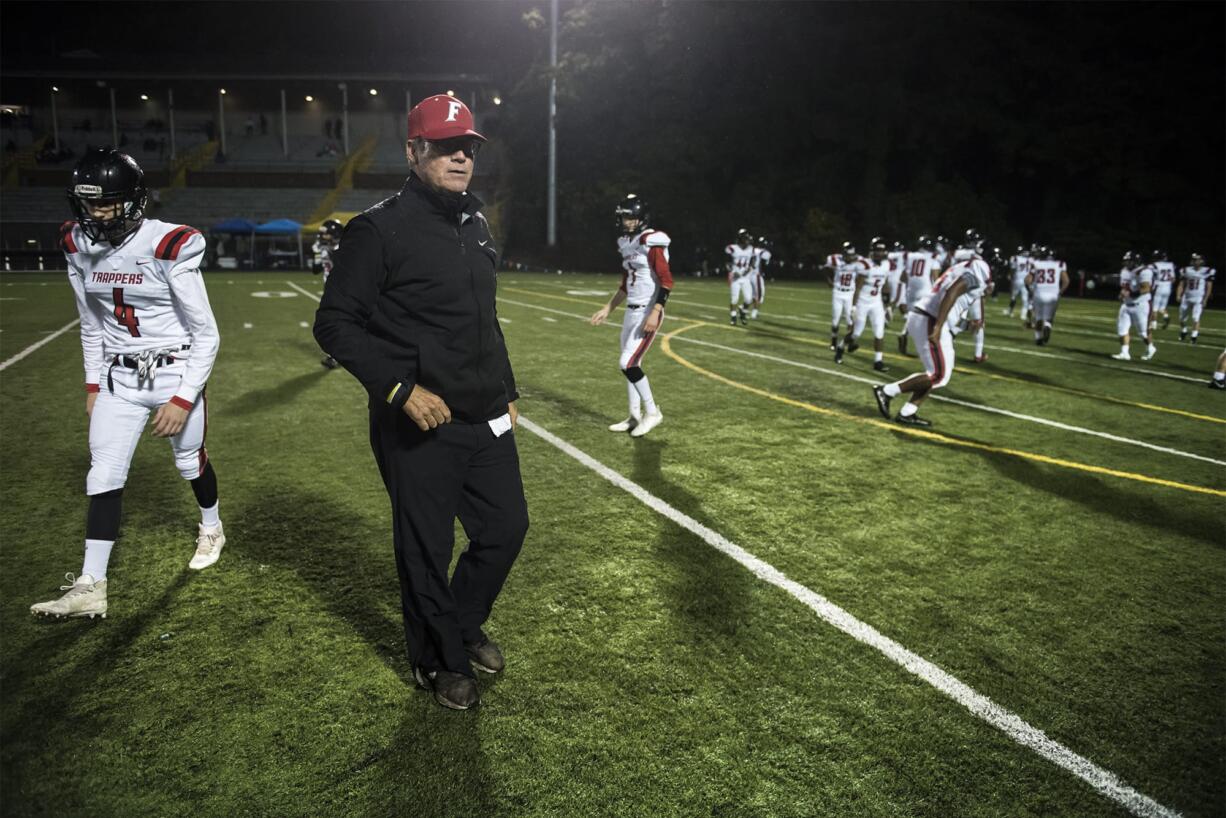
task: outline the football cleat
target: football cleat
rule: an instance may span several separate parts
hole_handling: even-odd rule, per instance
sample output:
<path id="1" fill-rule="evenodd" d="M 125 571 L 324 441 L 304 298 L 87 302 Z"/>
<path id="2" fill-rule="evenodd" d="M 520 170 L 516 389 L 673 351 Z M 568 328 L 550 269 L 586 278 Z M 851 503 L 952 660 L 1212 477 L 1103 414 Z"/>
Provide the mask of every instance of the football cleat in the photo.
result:
<path id="1" fill-rule="evenodd" d="M 735 327 L 737 324 L 737 319 L 735 315 L 734 315 L 730 317 L 730 324 Z"/>
<path id="2" fill-rule="evenodd" d="M 873 366 L 873 370 L 880 372 L 888 372 L 889 370 L 888 366 L 882 361 L 874 361 Z"/>
<path id="3" fill-rule="evenodd" d="M 203 523 L 199 524 L 198 531 L 197 548 L 194 555 L 189 563 L 189 567 L 196 570 L 207 568 L 217 562 L 226 541 L 221 522 L 214 528 L 206 527 Z"/>
<path id="4" fill-rule="evenodd" d="M 1147 361 L 1152 359 L 1156 355 L 1157 349 L 1153 344 L 1149 345 L 1145 354 L 1141 358 L 1142 361 Z"/>
<path id="5" fill-rule="evenodd" d="M 336 359 L 329 355 L 325 355 L 321 360 L 321 365 L 325 368 L 331 370 L 337 368 L 339 364 Z"/>
<path id="6" fill-rule="evenodd" d="M 107 583 L 105 579 L 96 581 L 89 573 L 76 578 L 70 572 L 64 575 L 69 584 L 61 586 L 60 590 L 66 592 L 59 599 L 36 603 L 30 607 L 31 614 L 57 617 L 107 617 Z"/>
<path id="7" fill-rule="evenodd" d="M 658 410 L 653 413 L 649 412 L 645 414 L 641 421 L 630 433 L 632 437 L 642 437 L 661 423 L 663 419 L 662 412 Z"/>
<path id="8" fill-rule="evenodd" d="M 920 427 L 930 427 L 934 424 L 930 421 L 921 417 L 916 414 L 906 416 L 899 414 L 895 419 L 899 424 Z"/>
<path id="9" fill-rule="evenodd" d="M 891 418 L 890 411 L 890 407 L 891 397 L 885 393 L 883 386 L 873 386 L 872 391 L 880 412 L 887 420 Z"/>
<path id="10" fill-rule="evenodd" d="M 1190 341 L 1191 344 L 1196 345 L 1198 342 L 1198 336 L 1194 334 L 1194 335 L 1191 336 Z"/>
<path id="11" fill-rule="evenodd" d="M 1042 329 L 1041 336 L 1044 346 L 1048 343 L 1050 339 L 1052 329 L 1050 325 L 1045 324 Z"/>
<path id="12" fill-rule="evenodd" d="M 640 419 L 631 415 L 624 420 L 617 423 L 612 424 L 608 426 L 608 430 L 612 432 L 627 432 L 633 430 L 639 424 Z"/>
<path id="13" fill-rule="evenodd" d="M 1186 329 L 1181 329 L 1179 339 L 1181 342 L 1186 340 L 1188 334 Z"/>
<path id="14" fill-rule="evenodd" d="M 978 356 L 974 356 L 973 361 L 976 363 L 982 363 L 988 360 L 988 356 L 986 353 Z"/>
<path id="15" fill-rule="evenodd" d="M 739 314 L 740 322 L 742 326 L 748 326 L 748 317 L 746 311 L 741 310 Z"/>
<path id="16" fill-rule="evenodd" d="M 834 362 L 837 364 L 841 364 L 843 361 L 844 352 L 843 348 L 840 344 L 839 346 L 837 346 L 835 351 Z"/>
<path id="17" fill-rule="evenodd" d="M 1125 361 L 1131 361 L 1131 355 L 1127 352 L 1121 352 L 1112 355 L 1111 357 L 1116 360 Z"/>
<path id="18" fill-rule="evenodd" d="M 1171 318 L 1168 312 L 1168 314 L 1163 315 L 1161 328 L 1164 330 L 1168 328 L 1170 323 Z"/>
<path id="19" fill-rule="evenodd" d="M 1226 380 L 1210 380 L 1209 385 L 1208 383 L 1209 388 L 1221 390 L 1226 390 Z"/>
<path id="20" fill-rule="evenodd" d="M 860 347 L 857 341 L 853 338 L 848 338 L 845 343 L 846 349 L 848 353 L 855 353 Z"/>

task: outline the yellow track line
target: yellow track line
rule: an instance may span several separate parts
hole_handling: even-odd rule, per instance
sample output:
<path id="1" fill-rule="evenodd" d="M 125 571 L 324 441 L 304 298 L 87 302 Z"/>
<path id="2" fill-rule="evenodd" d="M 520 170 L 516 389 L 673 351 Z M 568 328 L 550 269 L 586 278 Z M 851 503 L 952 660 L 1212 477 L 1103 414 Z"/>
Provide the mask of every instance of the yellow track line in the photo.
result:
<path id="1" fill-rule="evenodd" d="M 763 389 L 739 382 L 697 366 L 674 352 L 670 344 L 673 337 L 703 324 L 696 321 L 664 335 L 662 341 L 662 351 L 669 357 L 685 367 L 715 381 L 791 406 L 826 416 L 855 422 L 948 445 L 1008 455 L 1032 461 L 1090 473 L 1099 474 L 1198 493 L 1226 497 L 1226 491 L 1061 459 L 1045 455 L 949 437 L 934 432 L 899 425 L 872 418 L 859 417 L 794 399 Z"/>
<path id="2" fill-rule="evenodd" d="M 1050 390 L 1135 408 L 1176 415 L 1206 422 L 1226 424 L 1226 419 L 1214 417 L 1174 408 L 1138 402 L 1057 385 L 1041 383 L 1024 379 L 955 366 L 954 371 L 963 374 L 1022 384 L 1026 386 Z M 508 291 L 552 299 L 584 304 L 592 307 L 593 301 L 571 297 L 555 295 L 505 286 Z M 822 347 L 829 346 L 827 341 L 790 335 L 771 330 L 768 337 L 774 337 Z M 882 353 L 891 360 L 910 362 L 918 366 L 918 360 L 892 353 Z M 685 318 L 700 325 L 730 331 L 735 329 L 723 324 L 714 324 Z"/>

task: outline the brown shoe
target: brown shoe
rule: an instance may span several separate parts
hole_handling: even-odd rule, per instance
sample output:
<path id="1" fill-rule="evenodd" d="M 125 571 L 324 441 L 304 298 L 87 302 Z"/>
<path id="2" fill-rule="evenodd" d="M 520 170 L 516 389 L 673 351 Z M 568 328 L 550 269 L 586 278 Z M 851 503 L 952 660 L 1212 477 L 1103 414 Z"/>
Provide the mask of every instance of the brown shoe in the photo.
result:
<path id="1" fill-rule="evenodd" d="M 466 710 L 479 704 L 479 693 L 475 679 L 463 674 L 447 671 L 425 671 L 420 668 L 414 668 L 414 677 L 419 686 L 432 691 L 437 702 L 446 707 L 457 710 Z"/>
<path id="2" fill-rule="evenodd" d="M 499 646 L 482 633 L 480 642 L 465 644 L 465 649 L 469 656 L 472 664 L 475 668 L 487 673 L 497 673 L 505 669 L 505 661 Z"/>

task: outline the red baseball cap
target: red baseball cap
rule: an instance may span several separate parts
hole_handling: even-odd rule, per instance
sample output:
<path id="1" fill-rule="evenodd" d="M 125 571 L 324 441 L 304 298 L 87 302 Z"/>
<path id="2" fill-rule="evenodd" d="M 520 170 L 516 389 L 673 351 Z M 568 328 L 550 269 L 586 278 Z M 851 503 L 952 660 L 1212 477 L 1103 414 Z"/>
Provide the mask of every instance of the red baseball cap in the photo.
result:
<path id="1" fill-rule="evenodd" d="M 457 98 L 444 94 L 439 94 L 424 99 L 411 109 L 408 116 L 408 139 L 420 137 L 430 140 L 443 140 L 460 136 L 469 136 L 486 142 L 486 138 L 473 129 L 474 122 L 472 113 L 466 105 Z"/>

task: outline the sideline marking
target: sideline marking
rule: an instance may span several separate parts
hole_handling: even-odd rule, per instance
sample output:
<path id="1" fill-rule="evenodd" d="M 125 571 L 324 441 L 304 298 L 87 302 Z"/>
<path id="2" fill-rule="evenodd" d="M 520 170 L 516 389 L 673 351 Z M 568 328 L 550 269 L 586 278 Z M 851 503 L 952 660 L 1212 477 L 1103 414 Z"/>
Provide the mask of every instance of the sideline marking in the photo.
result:
<path id="1" fill-rule="evenodd" d="M 931 399 L 1050 427 L 1074 433 L 1098 437 L 1116 442 L 1210 463 L 1226 467 L 1226 461 L 1151 443 L 1137 439 L 1123 437 L 1083 427 L 1067 424 L 1046 418 L 1019 413 L 995 407 L 938 394 L 929 394 Z M 870 385 L 878 385 L 888 381 L 880 381 L 846 372 L 826 368 L 767 354 L 744 350 L 712 342 L 687 337 L 678 339 L 690 343 L 813 371 Z M 682 332 L 690 327 L 684 327 L 669 335 Z"/>
<path id="2" fill-rule="evenodd" d="M 908 672 L 919 678 L 1019 744 L 1081 779 L 1103 795 L 1141 817 L 1177 818 L 1179 813 L 1162 805 L 1124 783 L 1119 777 L 1066 747 L 931 662 L 913 652 L 816 592 L 796 582 L 769 564 L 650 493 L 640 486 L 520 414 L 518 424 L 682 528 L 687 530 L 752 573 L 757 578 L 784 591 L 813 611 L 823 621 L 859 642 L 875 649 Z"/>
<path id="3" fill-rule="evenodd" d="M 19 352 L 0 364 L 0 372 L 23 359 L 36 350 L 79 324 L 80 320 L 79 318 L 69 323 Z"/>
<path id="4" fill-rule="evenodd" d="M 285 283 L 299 292 L 316 301 L 317 302 L 321 302 L 321 297 L 314 294 L 292 281 L 286 281 Z"/>
<path id="5" fill-rule="evenodd" d="M 1138 402 L 1072 388 L 980 371 L 955 365 L 955 372 L 1007 381 L 1015 381 L 1032 388 L 1046 389 L 1141 409 L 1177 415 L 1203 421 L 1226 424 L 1226 420 L 1179 409 Z M 1206 380 L 1145 369 L 1134 369 L 1028 350 L 984 344 L 986 348 L 1067 361 L 1072 363 L 1131 373 L 1153 375 L 1204 384 Z M 828 342 L 814 338 L 805 338 L 771 330 L 769 334 L 762 337 L 788 340 L 825 348 Z M 510 291 L 527 295 L 591 305 L 588 301 L 529 290 L 505 288 Z M 917 364 L 917 359 L 886 352 L 885 356 L 891 360 L 906 361 Z M 536 309 L 546 309 L 538 305 L 532 305 L 501 298 L 509 303 Z M 721 323 L 712 323 L 711 326 L 724 330 L 731 327 Z M 697 320 L 677 316 L 678 320 Z M 560 313 L 576 317 L 570 313 Z"/>
<path id="6" fill-rule="evenodd" d="M 789 405 L 823 415 L 874 426 L 894 432 L 954 446 L 1009 455 L 1028 460 L 1096 474 L 1101 474 L 1226 498 L 1226 491 L 1076 462 L 1030 452 L 949 437 L 936 433 L 875 419 L 856 416 L 794 399 L 742 383 L 702 368 L 683 358 L 672 350 L 670 341 L 674 335 L 701 325 L 689 324 L 663 336 L 662 349 L 666 355 L 682 365 L 706 377 L 736 388 Z"/>

